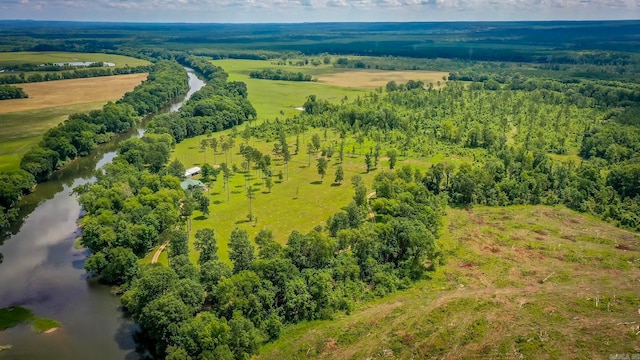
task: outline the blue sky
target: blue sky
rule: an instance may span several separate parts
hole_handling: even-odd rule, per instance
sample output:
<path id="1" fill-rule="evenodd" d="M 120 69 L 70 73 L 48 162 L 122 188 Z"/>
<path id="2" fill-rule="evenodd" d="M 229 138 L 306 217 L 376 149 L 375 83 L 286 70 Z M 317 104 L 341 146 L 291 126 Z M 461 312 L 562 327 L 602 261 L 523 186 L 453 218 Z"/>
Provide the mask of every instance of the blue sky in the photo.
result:
<path id="1" fill-rule="evenodd" d="M 477 20 L 545 20 L 640 19 L 640 0 L 135 0 L 131 1 L 119 0 L 0 0 L 0 19 L 68 20 L 97 21 L 172 22 L 228 22 L 232 23 L 277 22 L 383 21 L 454 21 Z"/>

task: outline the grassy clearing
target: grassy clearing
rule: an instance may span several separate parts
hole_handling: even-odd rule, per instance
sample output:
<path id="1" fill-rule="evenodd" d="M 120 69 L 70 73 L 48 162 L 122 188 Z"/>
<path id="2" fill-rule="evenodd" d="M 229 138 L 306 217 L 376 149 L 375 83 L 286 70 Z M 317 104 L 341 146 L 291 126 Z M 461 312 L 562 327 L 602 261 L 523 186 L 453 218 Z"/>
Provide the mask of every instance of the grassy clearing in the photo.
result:
<path id="1" fill-rule="evenodd" d="M 274 174 L 283 171 L 282 183 L 274 176 L 275 184 L 270 192 L 256 176 L 256 170 L 251 171 L 251 185 L 258 190 L 252 203 L 252 211 L 258 222 L 248 222 L 249 204 L 245 189 L 245 172 L 237 172 L 231 179 L 229 193 L 224 190 L 224 179 L 220 174 L 218 180 L 211 184 L 209 191 L 210 201 L 210 214 L 206 217 L 196 210 L 192 222 L 191 240 L 198 229 L 212 227 L 216 231 L 221 259 L 227 259 L 227 244 L 231 231 L 237 227 L 246 229 L 253 238 L 261 228 L 272 230 L 277 240 L 284 244 L 292 230 L 307 232 L 317 225 L 324 223 L 327 218 L 351 201 L 353 193 L 349 180 L 353 175 L 360 174 L 368 185 L 379 170 L 367 174 L 363 156 L 345 156 L 343 167 L 346 179 L 339 187 L 333 184 L 336 168 L 338 162 L 337 155 L 330 161 L 326 176 L 322 184 L 316 168 L 316 155 L 311 155 L 311 166 L 309 166 L 309 156 L 303 152 L 301 144 L 301 152 L 294 156 L 288 166 L 288 180 L 286 177 L 282 162 L 278 160 L 274 164 Z M 198 145 L 202 137 L 186 140 L 177 146 L 174 156 L 186 166 L 201 165 L 204 161 L 204 155 Z M 243 141 L 238 137 L 234 150 L 229 157 L 229 163 L 234 163 L 239 166 L 242 161 L 239 151 L 239 143 Z M 270 154 L 274 144 L 252 140 L 251 145 L 266 154 Z M 217 153 L 216 163 L 227 162 L 224 153 Z M 208 163 L 213 163 L 213 153 L 209 148 L 207 157 Z M 388 167 L 386 161 L 380 161 L 378 168 Z M 304 137 L 305 142 L 311 138 L 312 133 L 308 132 Z M 295 137 L 288 138 L 289 145 L 295 144 Z M 193 249 L 192 258 L 197 259 L 197 253 Z M 302 136 L 299 142 L 303 143 Z"/>
<path id="2" fill-rule="evenodd" d="M 126 92 L 130 91 L 144 80 L 145 80 L 148 74 L 132 74 L 93 78 L 62 80 L 34 83 L 21 84 L 17 85 L 23 89 L 29 96 L 29 98 L 23 99 L 4 100 L 0 109 L 0 113 L 6 113 L 54 107 L 82 104 L 92 102 L 114 100 L 120 98 Z"/>
<path id="3" fill-rule="evenodd" d="M 118 99 L 126 92 L 131 90 L 145 78 L 144 74 L 116 76 L 86 79 L 63 80 L 40 83 L 26 84 L 38 89 L 42 96 L 34 96 L 28 99 L 12 100 L 3 101 L 0 111 L 0 125 L 2 129 L 0 136 L 0 171 L 10 170 L 18 168 L 22 155 L 39 142 L 42 134 L 50 128 L 64 121 L 70 114 L 85 112 L 101 108 L 106 102 Z M 25 101 L 17 105 L 11 104 L 5 108 L 4 104 L 16 101 Z M 15 111 L 20 108 L 25 108 L 29 110 Z M 43 104 L 50 104 L 49 107 L 42 107 Z M 14 112 L 6 112 L 10 107 Z M 28 109 L 31 105 L 35 109 Z M 58 98 L 60 102 L 56 102 Z"/>
<path id="4" fill-rule="evenodd" d="M 114 63 L 116 67 L 123 67 L 127 66 L 132 67 L 151 64 L 148 61 L 131 57 L 119 55 L 98 53 L 55 52 L 2 52 L 0 55 L 0 66 L 23 64 L 27 63 L 34 64 L 66 62 L 109 62 Z"/>
<path id="5" fill-rule="evenodd" d="M 499 208 L 479 207 L 471 209 L 450 209 L 446 217 L 445 231 L 439 242 L 448 262 L 431 275 L 431 279 L 420 282 L 413 288 L 366 305 L 349 316 L 343 315 L 332 321 L 314 322 L 289 327 L 279 340 L 262 348 L 258 358 L 304 359 L 394 358 L 399 359 L 422 358 L 580 358 L 609 359 L 609 354 L 638 352 L 638 309 L 640 305 L 637 282 L 640 277 L 640 236 L 566 209 L 537 206 L 520 206 Z"/>
<path id="6" fill-rule="evenodd" d="M 342 185 L 332 184 L 339 161 L 337 151 L 329 162 L 327 173 L 322 184 L 316 168 L 316 156 L 312 155 L 309 167 L 309 156 L 306 152 L 306 145 L 314 133 L 319 134 L 324 144 L 333 144 L 337 150 L 340 139 L 338 135 L 329 130 L 325 141 L 323 130 L 313 130 L 300 136 L 300 154 L 294 155 L 288 166 L 288 180 L 280 158 L 273 161 L 274 174 L 283 173 L 283 181 L 278 181 L 278 176 L 274 177 L 275 184 L 270 193 L 258 177 L 256 169 L 252 169 L 250 184 L 256 189 L 255 198 L 252 202 L 252 211 L 258 222 L 248 222 L 249 204 L 245 189 L 245 172 L 241 171 L 231 177 L 229 195 L 224 188 L 224 180 L 222 175 L 209 187 L 210 211 L 209 216 L 203 216 L 199 211 L 195 211 L 191 223 L 190 241 L 193 246 L 194 235 L 197 230 L 208 227 L 214 228 L 218 240 L 219 256 L 226 261 L 228 257 L 227 244 L 232 230 L 237 227 L 246 229 L 252 238 L 263 228 L 273 231 L 276 240 L 285 245 L 290 233 L 295 230 L 305 233 L 310 231 L 317 225 L 323 225 L 329 216 L 334 214 L 349 203 L 354 195 L 350 180 L 353 175 L 360 175 L 369 188 L 378 172 L 389 169 L 388 160 L 384 155 L 390 145 L 385 143 L 381 144 L 383 157 L 379 160 L 377 168 L 367 174 L 363 154 L 376 146 L 371 140 L 366 140 L 362 147 L 352 138 L 346 138 L 344 160 L 342 164 L 345 176 Z M 177 145 L 172 156 L 182 162 L 185 167 L 200 166 L 205 163 L 205 156 L 199 145 L 204 136 L 188 139 Z M 240 168 L 242 157 L 238 153 L 242 139 L 238 136 L 235 147 L 228 156 L 221 152 L 216 153 L 215 160 L 211 149 L 207 149 L 206 159 L 208 163 L 213 165 L 222 163 L 235 164 Z M 408 164 L 423 171 L 433 163 L 444 161 L 442 155 L 422 157 L 412 153 L 410 157 L 399 157 L 396 168 Z M 249 144 L 265 154 L 272 154 L 273 142 L 267 142 L 251 139 Z M 295 147 L 295 136 L 289 136 L 287 142 L 293 155 Z M 454 156 L 448 159 L 455 163 L 472 160 L 458 156 Z M 191 257 L 194 262 L 198 255 L 192 245 L 191 250 Z M 166 254 L 160 257 L 159 262 L 166 264 Z M 225 131 L 215 136 L 228 136 L 231 131 Z M 152 256 L 151 252 L 144 261 L 149 262 Z"/>
<path id="7" fill-rule="evenodd" d="M 322 65 L 317 67 L 309 66 L 278 66 L 269 61 L 255 60 L 241 60 L 230 59 L 212 61 L 216 65 L 222 67 L 228 73 L 230 81 L 242 81 L 246 83 L 249 91 L 249 99 L 257 110 L 259 120 L 290 117 L 299 112 L 295 108 L 302 106 L 309 95 L 313 94 L 320 98 L 337 104 L 345 98 L 354 99 L 369 92 L 365 89 L 347 88 L 336 86 L 331 86 L 317 82 L 300 82 L 253 79 L 248 76 L 251 71 L 269 68 L 279 68 L 287 71 L 298 72 L 315 76 L 322 74 L 332 73 L 336 71 L 332 66 Z"/>
<path id="8" fill-rule="evenodd" d="M 214 228 L 218 240 L 219 256 L 228 261 L 227 244 L 231 231 L 237 227 L 246 229 L 253 238 L 262 227 L 271 230 L 278 241 L 285 244 L 291 231 L 309 232 L 316 225 L 324 224 L 328 217 L 350 202 L 354 193 L 349 180 L 353 175 L 360 175 L 369 187 L 378 172 L 388 168 L 388 160 L 384 156 L 390 144 L 382 144 L 381 158 L 376 169 L 367 175 L 363 154 L 376 145 L 368 138 L 362 147 L 352 138 L 346 139 L 343 168 L 346 180 L 338 187 L 333 182 L 338 161 L 337 151 L 331 161 L 323 183 L 319 183 L 320 178 L 316 169 L 316 155 L 312 156 L 310 167 L 306 147 L 314 132 L 308 132 L 300 138 L 300 153 L 294 156 L 288 167 L 288 177 L 279 182 L 275 176 L 276 183 L 270 193 L 263 185 L 260 179 L 256 177 L 256 170 L 251 171 L 251 185 L 258 190 L 252 203 L 252 212 L 257 221 L 248 222 L 249 201 L 246 196 L 244 172 L 239 172 L 231 178 L 229 195 L 223 188 L 224 184 L 222 175 L 209 187 L 210 205 L 210 214 L 205 217 L 197 210 L 192 218 L 190 236 L 192 261 L 197 260 L 197 253 L 193 247 L 194 235 L 197 230 L 207 227 Z M 310 93 L 337 103 L 346 95 L 349 99 L 367 94 L 366 90 L 350 89 L 311 82 L 294 82 L 251 79 L 247 76 L 253 70 L 279 66 L 267 61 L 241 60 L 221 60 L 212 62 L 224 68 L 230 75 L 230 81 L 243 81 L 247 83 L 250 99 L 258 111 L 259 119 L 282 117 L 281 109 L 286 116 L 299 112 L 294 108 L 302 105 Z M 174 149 L 173 157 L 181 161 L 185 167 L 200 166 L 205 163 L 205 156 L 199 145 L 204 136 L 184 140 Z M 469 159 L 454 155 L 445 157 L 443 153 L 433 154 L 411 154 L 411 158 L 400 157 L 396 167 L 408 164 L 423 170 L 433 163 L 447 160 L 456 163 Z M 285 70 L 317 75 L 323 73 L 335 73 L 336 69 L 330 65 L 299 67 L 281 66 Z M 239 136 L 228 160 L 222 152 L 215 154 L 215 164 L 226 162 L 240 167 L 242 160 L 238 152 L 242 140 Z M 252 139 L 249 144 L 266 154 L 271 154 L 273 143 Z M 317 130 L 323 140 L 323 144 L 334 144 L 335 149 L 341 139 L 330 130 L 325 141 L 323 131 Z M 285 172 L 282 162 L 276 159 L 273 173 Z M 214 164 L 213 150 L 207 149 L 207 162 Z M 295 137 L 290 136 L 287 141 L 293 154 Z M 168 263 L 164 252 L 159 259 L 159 263 Z M 228 136 L 231 131 L 225 131 L 215 136 Z M 142 261 L 150 262 L 153 251 Z"/>
<path id="9" fill-rule="evenodd" d="M 41 333 L 61 326 L 60 323 L 52 319 L 36 317 L 30 309 L 18 306 L 9 307 L 0 309 L 0 331 L 13 327 L 21 323 L 31 323 L 34 332 Z"/>

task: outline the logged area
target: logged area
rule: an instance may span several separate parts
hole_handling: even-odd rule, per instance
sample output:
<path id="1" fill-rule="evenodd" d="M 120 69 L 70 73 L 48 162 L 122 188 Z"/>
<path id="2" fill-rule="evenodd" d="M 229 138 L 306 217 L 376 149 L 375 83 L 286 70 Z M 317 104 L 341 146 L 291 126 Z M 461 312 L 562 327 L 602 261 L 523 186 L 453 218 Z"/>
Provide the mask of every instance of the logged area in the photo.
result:
<path id="1" fill-rule="evenodd" d="M 550 357 L 608 359 L 610 354 L 634 352 L 637 346 L 637 323 L 640 300 L 636 289 L 640 274 L 637 264 L 640 260 L 639 235 L 603 223 L 563 208 L 520 206 L 501 208 L 478 207 L 471 209 L 451 209 L 447 210 L 445 229 L 438 245 L 447 253 L 447 264 L 431 275 L 431 280 L 419 283 L 414 288 L 370 304 L 349 316 L 340 316 L 336 320 L 302 324 L 291 328 L 280 340 L 263 348 L 258 359 L 308 359 L 394 358 L 399 359 L 436 358 L 467 359 L 472 358 L 518 358 L 533 359 Z"/>
<path id="2" fill-rule="evenodd" d="M 449 74 L 448 72 L 430 71 L 393 71 L 371 70 L 354 70 L 327 74 L 318 75 L 318 82 L 329 85 L 342 87 L 355 88 L 374 89 L 380 87 L 384 87 L 388 82 L 393 81 L 399 83 L 403 83 L 411 80 L 424 82 L 426 84 L 430 83 L 435 85 L 441 82 L 445 82 Z"/>
<path id="3" fill-rule="evenodd" d="M 0 109 L 0 114 L 21 111 L 80 104 L 101 101 L 110 101 L 118 99 L 126 92 L 130 91 L 137 85 L 146 79 L 147 74 L 133 74 L 81 79 L 61 80 L 36 83 L 20 84 L 19 87 L 23 89 L 30 97 L 24 99 L 4 100 Z"/>

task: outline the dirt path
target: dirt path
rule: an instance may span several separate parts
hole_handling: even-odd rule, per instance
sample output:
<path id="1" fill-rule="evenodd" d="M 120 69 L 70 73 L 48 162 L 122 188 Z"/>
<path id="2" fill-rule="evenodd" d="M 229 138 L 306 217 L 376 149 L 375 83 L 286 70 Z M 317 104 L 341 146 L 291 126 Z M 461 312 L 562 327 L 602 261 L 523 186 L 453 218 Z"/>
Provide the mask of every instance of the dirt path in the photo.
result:
<path id="1" fill-rule="evenodd" d="M 373 191 L 367 195 L 367 206 L 369 214 L 369 216 L 372 222 L 375 223 L 375 214 L 372 209 L 369 203 L 369 199 L 374 196 L 376 196 L 376 191 Z"/>
<path id="2" fill-rule="evenodd" d="M 169 241 L 168 240 L 162 244 L 155 252 L 151 261 L 152 264 L 157 262 L 159 257 L 162 252 L 166 247 L 168 245 Z"/>

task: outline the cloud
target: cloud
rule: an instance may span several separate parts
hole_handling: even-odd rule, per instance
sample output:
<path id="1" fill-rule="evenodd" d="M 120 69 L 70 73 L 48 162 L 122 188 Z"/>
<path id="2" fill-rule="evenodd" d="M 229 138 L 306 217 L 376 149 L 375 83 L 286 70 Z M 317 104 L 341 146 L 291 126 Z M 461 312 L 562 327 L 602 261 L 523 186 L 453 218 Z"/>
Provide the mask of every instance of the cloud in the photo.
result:
<path id="1" fill-rule="evenodd" d="M 636 0 L 129 0 L 0 0 L 0 6 L 7 9 L 0 14 L 0 18 L 36 18 L 56 20 L 156 21 L 239 22 L 255 22 L 336 21 L 405 21 L 461 20 L 572 19 L 611 19 L 640 17 L 640 2 Z"/>

